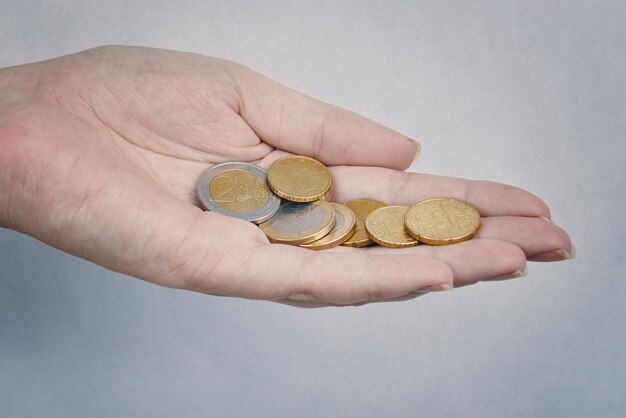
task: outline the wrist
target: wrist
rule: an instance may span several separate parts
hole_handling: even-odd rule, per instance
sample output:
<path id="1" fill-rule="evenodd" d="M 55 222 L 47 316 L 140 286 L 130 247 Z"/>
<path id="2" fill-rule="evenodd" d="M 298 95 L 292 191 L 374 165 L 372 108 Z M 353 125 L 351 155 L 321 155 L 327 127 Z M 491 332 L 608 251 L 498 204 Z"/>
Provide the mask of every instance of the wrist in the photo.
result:
<path id="1" fill-rule="evenodd" d="M 9 101 L 18 100 L 21 98 L 25 98 L 36 91 L 42 64 L 43 63 L 28 64 L 4 68 L 0 68 L 0 105 Z"/>
<path id="2" fill-rule="evenodd" d="M 16 198 L 15 194 L 19 186 L 16 177 L 20 170 L 24 171 L 22 145 L 26 129 L 20 122 L 20 115 L 24 109 L 28 107 L 28 101 L 36 87 L 33 68 L 29 65 L 18 66 L 0 69 L 0 227 L 16 228 L 12 221 L 11 211 L 16 212 L 10 207 L 15 205 Z"/>
<path id="3" fill-rule="evenodd" d="M 7 99 L 7 86 L 1 74 L 4 70 L 0 70 L 0 227 L 11 227 L 9 220 L 9 206 L 11 199 L 11 179 L 12 173 L 11 160 L 13 160 L 13 150 L 16 139 L 13 112 L 12 108 Z"/>
<path id="4" fill-rule="evenodd" d="M 45 82 L 50 61 L 0 68 L 0 226 L 32 234 L 34 214 L 37 208 L 37 189 L 41 179 L 46 160 L 49 156 L 44 149 L 45 143 L 53 132 L 44 127 L 47 123 L 46 116 L 49 105 L 46 101 Z"/>

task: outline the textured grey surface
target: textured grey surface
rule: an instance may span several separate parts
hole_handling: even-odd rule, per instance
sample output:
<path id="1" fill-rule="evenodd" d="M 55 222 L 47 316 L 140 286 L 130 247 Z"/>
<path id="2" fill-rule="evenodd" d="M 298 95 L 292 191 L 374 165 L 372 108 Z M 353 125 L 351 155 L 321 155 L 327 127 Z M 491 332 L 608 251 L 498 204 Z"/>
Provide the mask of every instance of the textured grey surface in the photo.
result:
<path id="1" fill-rule="evenodd" d="M 626 409 L 626 320 L 624 163 L 626 159 L 626 8 L 621 1 L 353 1 L 279 2 L 191 1 L 186 2 L 114 1 L 100 2 L 3 0 L 0 4 L 0 66 L 31 62 L 107 43 L 136 44 L 186 50 L 234 59 L 311 95 L 351 109 L 423 141 L 423 155 L 412 170 L 508 182 L 540 194 L 551 206 L 554 219 L 570 232 L 579 252 L 576 260 L 557 264 L 531 264 L 529 277 L 514 282 L 486 283 L 408 302 L 343 309 L 301 310 L 271 303 L 212 297 L 165 289 L 107 271 L 8 230 L 0 230 L 0 417 L 121 417 L 276 416 L 621 417 Z"/>

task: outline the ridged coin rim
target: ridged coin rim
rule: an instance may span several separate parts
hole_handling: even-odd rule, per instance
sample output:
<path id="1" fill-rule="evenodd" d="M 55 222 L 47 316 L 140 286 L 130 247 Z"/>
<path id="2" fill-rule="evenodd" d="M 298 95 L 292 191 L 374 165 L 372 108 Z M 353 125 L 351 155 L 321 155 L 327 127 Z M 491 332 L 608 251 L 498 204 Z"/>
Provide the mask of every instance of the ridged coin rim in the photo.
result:
<path id="1" fill-rule="evenodd" d="M 340 245 L 356 248 L 360 248 L 365 247 L 372 244 L 374 242 L 368 237 L 365 225 L 365 221 L 367 217 L 376 208 L 371 211 L 367 214 L 363 220 L 363 229 L 365 232 L 366 239 L 354 240 L 353 239 L 355 232 L 356 234 L 357 226 L 355 222 L 355 230 L 352 236 L 349 236 L 347 240 Z M 351 209 L 355 214 L 356 219 L 356 210 L 351 207 L 355 205 L 359 202 L 374 202 L 381 205 L 378 207 L 388 206 L 384 203 L 374 199 L 355 199 L 342 203 L 347 207 Z"/>
<path id="2" fill-rule="evenodd" d="M 317 240 L 306 244 L 302 244 L 301 246 L 308 249 L 319 250 L 329 249 L 340 245 L 348 239 L 354 231 L 356 223 L 356 217 L 353 211 L 348 207 L 344 205 L 332 202 L 330 204 L 333 208 L 335 212 L 335 221 L 338 212 L 342 214 L 344 218 L 344 223 L 338 230 L 334 232 L 331 230 L 328 234 Z"/>
<path id="3" fill-rule="evenodd" d="M 272 163 L 268 169 L 268 173 L 267 182 L 271 190 L 277 195 L 284 199 L 289 201 L 303 203 L 316 201 L 324 197 L 330 189 L 332 185 L 332 176 L 325 165 L 318 161 L 310 157 L 297 155 L 292 155 L 288 156 L 282 157 Z M 277 168 L 276 164 L 288 159 L 306 159 L 320 165 L 323 169 L 328 178 L 328 184 L 318 193 L 306 196 L 298 195 L 277 188 L 272 182 L 272 178 L 276 176 L 275 171 Z"/>

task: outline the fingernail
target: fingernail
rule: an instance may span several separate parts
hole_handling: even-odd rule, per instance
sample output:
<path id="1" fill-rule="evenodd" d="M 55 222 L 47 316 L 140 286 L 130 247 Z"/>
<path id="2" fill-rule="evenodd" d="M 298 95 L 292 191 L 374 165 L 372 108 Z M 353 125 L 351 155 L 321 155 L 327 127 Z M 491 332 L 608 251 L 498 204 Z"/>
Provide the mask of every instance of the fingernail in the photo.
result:
<path id="1" fill-rule="evenodd" d="M 416 146 L 416 151 L 415 156 L 413 160 L 413 162 L 417 161 L 420 155 L 421 151 L 421 144 L 419 141 L 409 138 L 407 139 L 411 140 Z"/>
<path id="2" fill-rule="evenodd" d="M 576 254 L 576 247 L 572 244 L 569 252 L 565 250 L 556 250 L 555 252 L 559 254 L 563 257 L 564 260 L 575 258 Z"/>
<path id="3" fill-rule="evenodd" d="M 576 256 L 576 249 L 572 244 L 570 251 L 562 249 L 550 251 L 533 255 L 528 257 L 528 260 L 533 261 L 546 262 L 557 261 L 561 261 L 571 259 Z"/>
<path id="4" fill-rule="evenodd" d="M 555 224 L 555 222 L 549 218 L 545 217 L 540 217 L 540 219 L 542 219 L 550 223 Z"/>
<path id="5" fill-rule="evenodd" d="M 428 293 L 434 291 L 448 291 L 453 289 L 453 285 L 445 283 L 444 284 L 426 287 L 416 292 L 417 293 Z"/>
<path id="6" fill-rule="evenodd" d="M 524 277 L 528 275 L 528 270 L 526 266 L 523 270 L 517 270 L 511 273 L 509 273 L 497 276 L 487 279 L 483 280 L 486 281 L 506 280 L 508 279 L 519 278 Z"/>

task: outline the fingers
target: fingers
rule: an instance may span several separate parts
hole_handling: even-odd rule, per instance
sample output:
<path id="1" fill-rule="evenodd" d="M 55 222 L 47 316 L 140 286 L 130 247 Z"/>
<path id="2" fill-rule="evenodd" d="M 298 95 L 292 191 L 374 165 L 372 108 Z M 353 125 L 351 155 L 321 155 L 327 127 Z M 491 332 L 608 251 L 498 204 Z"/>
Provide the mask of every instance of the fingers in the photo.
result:
<path id="1" fill-rule="evenodd" d="M 476 238 L 483 238 L 503 240 L 513 243 L 520 247 L 530 259 L 538 256 L 546 261 L 551 260 L 562 260 L 567 258 L 566 254 L 572 254 L 572 244 L 569 236 L 564 230 L 551 222 L 544 219 L 538 218 L 503 216 L 485 218 L 481 219 L 481 226 Z M 543 256 L 546 253 L 555 257 Z"/>
<path id="2" fill-rule="evenodd" d="M 381 166 L 404 170 L 412 163 L 420 148 L 418 143 L 394 131 L 356 114 L 306 96 L 271 80 L 243 66 L 227 61 L 220 61 L 233 78 L 239 89 L 241 100 L 238 111 L 243 118 L 262 139 L 273 146 L 296 154 L 307 155 L 317 159 L 328 165 L 348 165 Z"/>
<path id="3" fill-rule="evenodd" d="M 535 261 L 554 261 L 572 257 L 574 250 L 568 235 L 560 228 L 549 221 L 538 218 L 510 217 L 488 217 L 482 220 L 481 228 L 475 239 L 462 243 L 444 247 L 422 246 L 400 250 L 389 249 L 381 247 L 372 247 L 365 250 L 372 254 L 382 255 L 391 253 L 418 256 L 432 257 L 446 263 L 454 273 L 454 287 L 460 287 L 475 283 L 481 280 L 500 280 L 525 276 L 526 265 L 525 258 Z M 310 308 L 314 307 L 333 306 L 332 304 L 308 301 L 291 300 L 287 299 L 278 302 L 294 306 Z M 377 300 L 369 300 L 364 303 L 386 301 L 403 301 L 422 296 L 424 292 L 419 291 L 392 298 Z M 338 251 L 348 252 L 354 249 L 339 248 Z M 359 302 L 352 305 L 361 305 L 365 302 Z"/>
<path id="4" fill-rule="evenodd" d="M 372 247 L 362 251 L 380 255 L 393 253 L 414 256 L 432 257 L 446 263 L 454 273 L 454 287 L 460 287 L 484 280 L 509 279 L 525 275 L 526 264 L 525 259 L 545 261 L 563 260 L 574 251 L 567 233 L 551 222 L 543 219 L 506 216 L 483 218 L 481 227 L 475 239 L 451 246 L 436 247 L 424 246 L 400 250 L 396 250 L 379 247 Z M 285 299 L 277 302 L 294 306 L 311 308 L 334 305 L 326 303 Z M 381 301 L 402 301 L 412 299 L 425 294 L 419 291 L 392 298 L 379 300 L 369 300 L 365 303 Z M 338 251 L 348 252 L 353 249 L 339 248 Z M 353 305 L 361 305 L 365 302 L 358 302 Z"/>
<path id="5" fill-rule="evenodd" d="M 457 244 L 446 246 L 435 246 L 423 245 L 399 250 L 380 247 L 371 247 L 368 252 L 374 254 L 384 254 L 391 251 L 414 256 L 429 257 L 443 262 L 450 267 L 454 276 L 454 287 L 460 287 L 478 282 L 478 281 L 499 278 L 519 276 L 526 271 L 526 257 L 524 253 L 518 246 L 508 242 L 490 239 L 474 239 Z"/>
<path id="6" fill-rule="evenodd" d="M 338 253 L 345 255 L 356 252 L 365 252 L 371 255 L 382 256 L 386 254 L 396 254 L 403 257 L 416 258 L 426 257 L 443 262 L 449 267 L 454 276 L 454 287 L 461 287 L 473 284 L 479 281 L 520 277 L 526 274 L 526 259 L 524 253 L 516 245 L 503 241 L 482 239 L 477 241 L 476 239 L 449 246 L 438 247 L 423 245 L 416 247 L 401 249 L 392 249 L 381 247 L 371 247 L 366 249 L 342 248 L 335 249 Z M 412 299 L 424 295 L 425 291 L 438 289 L 418 289 L 417 291 L 407 292 L 397 296 L 384 295 L 387 297 L 372 298 L 350 303 L 350 305 L 362 305 L 366 303 L 392 301 L 402 301 Z M 293 306 L 310 308 L 328 306 L 340 306 L 344 304 L 340 304 L 290 298 L 276 301 L 277 302 Z"/>
<path id="7" fill-rule="evenodd" d="M 527 191 L 511 186 L 493 182 L 468 180 L 456 178 L 403 172 L 384 168 L 372 167 L 330 167 L 334 181 L 331 199 L 335 201 L 342 202 L 354 199 L 367 198 L 379 200 L 389 205 L 411 205 L 425 199 L 435 197 L 450 197 L 460 199 L 468 202 L 475 206 L 483 216 L 501 216 L 505 215 L 520 216 L 550 217 L 550 212 L 546 204 L 540 199 Z"/>
<path id="8" fill-rule="evenodd" d="M 445 263 L 425 257 L 398 254 L 370 255 L 359 251 L 337 252 L 315 252 L 296 247 L 277 244 L 270 245 L 258 245 L 238 252 L 228 251 L 231 256 L 222 260 L 218 267 L 211 272 L 214 277 L 203 280 L 195 280 L 191 289 L 216 294 L 224 294 L 249 298 L 278 300 L 287 298 L 292 300 L 322 302 L 334 304 L 350 304 L 375 299 L 384 299 L 396 297 L 432 286 L 439 286 L 452 283 L 452 273 Z"/>

